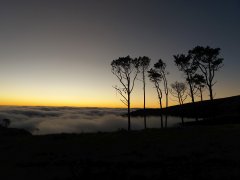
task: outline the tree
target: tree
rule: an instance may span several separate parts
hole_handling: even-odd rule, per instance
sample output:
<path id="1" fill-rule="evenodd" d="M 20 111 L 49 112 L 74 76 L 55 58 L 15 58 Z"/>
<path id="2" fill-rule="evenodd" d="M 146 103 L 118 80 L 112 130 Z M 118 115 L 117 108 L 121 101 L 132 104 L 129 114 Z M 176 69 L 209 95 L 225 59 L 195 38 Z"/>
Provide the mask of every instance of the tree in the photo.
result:
<path id="1" fill-rule="evenodd" d="M 173 96 L 177 98 L 179 103 L 179 105 L 183 105 L 183 104 L 186 99 L 188 95 L 186 93 L 187 88 L 185 83 L 180 82 L 176 81 L 176 82 L 171 84 L 171 87 L 170 92 L 172 95 Z M 181 112 L 182 125 L 184 125 L 184 117 L 182 113 Z"/>
<path id="2" fill-rule="evenodd" d="M 155 87 L 157 91 L 158 99 L 159 99 L 160 109 L 162 109 L 162 91 L 160 87 L 160 82 L 161 82 L 163 78 L 161 74 L 156 71 L 158 70 L 151 68 L 148 72 L 149 73 L 148 75 L 150 79 L 150 81 L 152 81 L 153 82 Z M 163 121 L 162 112 L 161 115 L 161 127 L 163 127 Z"/>
<path id="3" fill-rule="evenodd" d="M 171 87 L 170 92 L 174 97 L 178 98 L 178 101 L 180 105 L 184 105 L 183 104 L 187 97 L 186 91 L 187 89 L 186 84 L 181 82 L 176 81 L 176 82 L 171 84 Z"/>
<path id="4" fill-rule="evenodd" d="M 193 77 L 196 71 L 198 66 L 194 63 L 193 62 L 191 57 L 188 53 L 188 55 L 181 54 L 179 55 L 174 55 L 175 63 L 181 72 L 182 70 L 186 76 L 186 81 L 188 82 L 190 90 L 190 95 L 193 103 L 195 102 L 194 99 L 194 92 Z"/>
<path id="5" fill-rule="evenodd" d="M 189 51 L 189 53 L 192 57 L 194 62 L 199 68 L 203 74 L 205 78 L 206 84 L 208 88 L 209 92 L 210 100 L 213 100 L 213 86 L 217 83 L 213 81 L 215 76 L 215 72 L 219 70 L 219 69 L 223 67 L 223 61 L 224 59 L 219 57 L 220 52 L 220 48 L 210 48 L 209 46 L 205 47 L 200 46 L 196 46 L 196 47 Z"/>
<path id="6" fill-rule="evenodd" d="M 154 67 L 156 71 L 160 74 L 163 80 L 164 84 L 164 90 L 166 97 L 166 107 L 168 107 L 168 93 L 169 95 L 168 90 L 168 83 L 166 77 L 167 74 L 169 74 L 166 70 L 166 65 L 160 58 L 157 63 L 154 64 Z"/>
<path id="7" fill-rule="evenodd" d="M 139 57 L 138 60 L 139 65 L 139 69 L 142 74 L 143 89 L 144 99 L 143 107 L 144 109 L 144 124 L 145 130 L 147 126 L 146 123 L 146 109 L 145 111 L 146 107 L 145 105 L 146 103 L 146 93 L 145 95 L 146 89 L 146 78 L 145 78 L 147 70 L 148 70 L 151 59 L 149 57 L 143 56 L 144 57 Z"/>
<path id="8" fill-rule="evenodd" d="M 130 96 L 132 92 L 134 87 L 135 81 L 139 72 L 139 64 L 137 60 L 138 59 L 133 59 L 129 56 L 125 56 L 127 57 L 120 57 L 117 59 L 112 61 L 111 64 L 112 68 L 112 72 L 118 79 L 120 81 L 121 87 L 115 86 L 114 87 L 119 94 L 121 95 L 122 99 L 120 99 L 128 108 L 128 130 L 131 130 L 130 110 L 131 106 L 131 100 Z"/>
<path id="9" fill-rule="evenodd" d="M 203 75 L 197 74 L 195 74 L 193 78 L 194 85 L 197 90 L 199 91 L 199 95 L 201 99 L 202 102 L 203 100 L 203 90 L 206 86 L 206 81 Z"/>
<path id="10" fill-rule="evenodd" d="M 155 69 L 151 68 L 148 72 L 149 73 L 148 77 L 149 75 L 150 81 L 152 81 L 153 82 L 155 87 L 157 91 L 159 102 L 160 107 L 162 110 L 162 91 L 160 87 L 160 82 L 162 81 L 162 77 L 161 74 L 158 73 Z"/>
<path id="11" fill-rule="evenodd" d="M 168 96 L 169 92 L 168 88 L 168 84 L 166 76 L 166 75 L 170 74 L 166 71 L 166 65 L 160 58 L 157 63 L 154 64 L 154 67 L 157 72 L 161 75 L 163 82 L 164 86 L 164 90 L 166 98 L 166 109 L 168 106 Z M 168 117 L 166 114 L 165 119 L 165 127 L 167 127 L 167 121 Z"/>
<path id="12" fill-rule="evenodd" d="M 9 126 L 11 122 L 9 119 L 3 119 L 1 120 L 0 121 L 0 127 L 4 127 L 5 128 L 9 127 Z"/>

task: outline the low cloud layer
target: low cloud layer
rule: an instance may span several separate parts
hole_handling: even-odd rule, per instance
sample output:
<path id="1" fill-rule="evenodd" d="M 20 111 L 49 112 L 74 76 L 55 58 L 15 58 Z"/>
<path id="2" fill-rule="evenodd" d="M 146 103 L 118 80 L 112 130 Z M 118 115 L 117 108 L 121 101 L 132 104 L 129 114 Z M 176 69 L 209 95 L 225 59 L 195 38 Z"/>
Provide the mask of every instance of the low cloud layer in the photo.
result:
<path id="1" fill-rule="evenodd" d="M 60 107 L 12 107 L 2 106 L 0 109 L 0 119 L 10 119 L 11 122 L 10 127 L 22 128 L 27 130 L 35 134 L 42 134 L 65 133 L 95 132 L 104 131 L 115 131 L 119 129 L 127 129 L 127 122 L 126 117 L 120 116 L 127 112 L 123 109 L 116 109 L 94 108 L 82 108 Z M 143 118 L 132 118 L 132 125 L 133 129 L 143 129 Z M 160 121 L 159 117 L 152 117 L 147 119 L 150 126 L 155 128 L 160 127 Z M 180 120 L 171 119 L 170 125 Z"/>

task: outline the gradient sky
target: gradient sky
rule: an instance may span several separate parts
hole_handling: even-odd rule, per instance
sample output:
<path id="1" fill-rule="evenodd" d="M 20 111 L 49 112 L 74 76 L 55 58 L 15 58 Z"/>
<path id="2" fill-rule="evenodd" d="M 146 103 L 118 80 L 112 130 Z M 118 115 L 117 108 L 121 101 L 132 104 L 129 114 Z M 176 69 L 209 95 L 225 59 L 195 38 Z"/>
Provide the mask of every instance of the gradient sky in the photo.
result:
<path id="1" fill-rule="evenodd" d="M 1 0 L 0 13 L 0 105 L 42 105 L 65 106 L 90 106 L 113 107 L 124 107 L 112 86 L 119 82 L 111 72 L 111 61 L 121 56 L 128 56 L 136 57 L 146 55 L 152 59 L 152 65 L 160 58 L 167 63 L 169 73 L 169 84 L 176 80 L 184 81 L 182 73 L 178 71 L 173 62 L 173 55 L 186 52 L 197 45 L 216 47 L 221 47 L 221 55 L 224 59 L 224 66 L 216 75 L 217 85 L 213 88 L 217 98 L 236 95 L 240 94 L 239 72 L 240 62 L 239 58 L 240 46 L 240 0 L 234 0 L 203 0 L 199 1 L 193 0 L 168 0 L 164 1 L 158 0 L 52 0 Z M 158 107 L 157 96 L 152 84 L 148 81 L 147 90 L 147 107 Z M 142 107 L 142 86 L 139 80 L 133 93 L 132 102 L 133 106 Z M 209 98 L 206 90 L 204 99 Z M 177 102 L 171 100 L 172 104 Z"/>

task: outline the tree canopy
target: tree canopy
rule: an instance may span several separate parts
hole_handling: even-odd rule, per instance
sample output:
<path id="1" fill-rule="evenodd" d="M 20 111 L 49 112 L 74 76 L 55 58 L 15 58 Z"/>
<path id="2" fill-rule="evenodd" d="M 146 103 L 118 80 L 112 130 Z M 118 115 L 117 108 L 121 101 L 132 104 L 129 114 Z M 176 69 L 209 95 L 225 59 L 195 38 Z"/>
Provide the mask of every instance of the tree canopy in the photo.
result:
<path id="1" fill-rule="evenodd" d="M 223 58 L 219 57 L 220 53 L 220 48 L 212 48 L 208 46 L 207 47 L 197 46 L 196 47 L 189 51 L 189 53 L 193 60 L 195 65 L 198 67 L 203 74 L 205 78 L 206 83 L 208 87 L 209 91 L 210 100 L 213 100 L 214 95 L 213 94 L 213 89 L 212 89 L 216 82 L 215 80 L 214 82 L 215 72 L 217 71 L 221 68 L 223 67 Z"/>

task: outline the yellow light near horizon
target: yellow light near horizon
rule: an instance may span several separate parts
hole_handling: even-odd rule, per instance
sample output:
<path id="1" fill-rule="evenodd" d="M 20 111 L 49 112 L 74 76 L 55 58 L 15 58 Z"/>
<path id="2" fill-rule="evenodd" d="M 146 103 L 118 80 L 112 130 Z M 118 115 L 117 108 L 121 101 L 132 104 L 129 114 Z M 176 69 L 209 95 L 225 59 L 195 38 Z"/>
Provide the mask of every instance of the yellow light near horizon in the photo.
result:
<path id="1" fill-rule="evenodd" d="M 127 106 L 126 106 L 120 102 L 120 103 L 101 102 L 83 102 L 57 101 L 59 102 L 53 101 L 45 101 L 43 102 L 39 101 L 21 100 L 6 100 L 0 99 L 1 103 L 0 104 L 2 106 L 56 106 L 63 107 L 61 106 L 78 107 L 96 107 L 105 108 L 103 107 L 110 108 L 127 108 Z M 131 108 L 143 108 L 142 104 L 138 104 L 136 105 L 132 105 Z M 159 106 L 155 104 L 145 107 L 148 108 L 159 108 Z M 175 105 L 173 104 L 169 104 L 169 106 Z"/>
<path id="2" fill-rule="evenodd" d="M 13 86 L 10 88 L 2 89 L 0 95 L 0 105 L 19 106 L 62 106 L 85 107 L 96 107 L 119 108 L 127 108 L 120 100 L 120 96 L 115 94 L 113 90 L 110 88 L 98 91 L 94 88 L 90 88 L 86 91 L 84 88 L 73 86 L 63 86 L 57 85 L 47 84 L 43 87 L 36 84 L 32 84 L 26 88 L 27 87 L 18 85 L 19 86 Z M 143 108 L 143 99 L 141 91 L 136 91 L 131 98 L 131 108 Z M 159 108 L 158 100 L 155 93 L 149 93 L 147 96 L 146 108 Z M 169 107 L 175 103 L 173 102 L 169 102 Z M 163 106 L 165 106 L 165 100 L 163 100 Z"/>
<path id="3" fill-rule="evenodd" d="M 69 95 L 65 93 L 58 93 L 56 92 L 54 96 L 53 93 L 45 93 L 39 94 L 37 97 L 37 93 L 33 93 L 27 92 L 19 94 L 15 94 L 10 92 L 8 93 L 4 93 L 0 94 L 0 105 L 19 106 L 61 106 L 84 107 L 96 107 L 119 108 L 127 108 L 119 99 L 119 97 L 114 97 L 107 98 L 107 97 L 103 95 L 100 97 L 96 95 L 90 93 L 87 97 L 86 95 L 81 97 L 80 95 Z M 134 99 L 133 97 L 131 104 L 131 108 L 143 108 L 143 101 L 142 97 L 135 97 Z M 146 108 L 159 108 L 159 104 L 157 99 L 154 97 L 149 97 L 146 104 Z M 169 102 L 169 106 L 171 106 L 175 104 L 174 102 Z M 165 105 L 163 102 L 163 107 L 165 107 Z"/>
<path id="4" fill-rule="evenodd" d="M 83 99 L 79 98 L 74 100 L 73 98 L 51 98 L 43 97 L 45 98 L 40 97 L 26 96 L 21 97 L 15 96 L 0 96 L 0 105 L 13 106 L 62 106 L 81 107 L 98 107 L 117 108 L 125 108 L 125 106 L 120 103 L 116 103 L 109 101 L 97 101 L 93 99 L 86 100 L 86 98 Z"/>
<path id="5" fill-rule="evenodd" d="M 15 106 L 63 106 L 82 107 L 97 107 L 116 108 L 127 108 L 125 105 L 120 102 L 100 101 L 81 101 L 61 100 L 54 100 L 48 99 L 50 100 L 45 99 L 29 98 L 6 98 L 0 97 L 0 105 Z M 142 108 L 142 104 L 139 104 L 133 103 L 131 107 L 134 108 Z M 155 105 L 151 105 L 147 107 L 159 108 Z"/>

